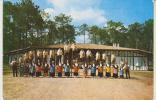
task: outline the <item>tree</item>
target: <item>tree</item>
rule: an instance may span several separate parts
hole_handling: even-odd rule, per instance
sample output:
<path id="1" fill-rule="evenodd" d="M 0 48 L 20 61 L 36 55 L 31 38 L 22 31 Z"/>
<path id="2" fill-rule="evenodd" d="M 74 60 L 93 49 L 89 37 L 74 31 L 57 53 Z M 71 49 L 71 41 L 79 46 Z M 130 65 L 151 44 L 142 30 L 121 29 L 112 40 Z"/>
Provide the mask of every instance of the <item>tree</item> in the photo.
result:
<path id="1" fill-rule="evenodd" d="M 79 35 L 82 35 L 83 33 L 84 37 L 84 42 L 85 44 L 85 39 L 86 33 L 88 30 L 88 25 L 86 24 L 82 24 L 79 28 Z"/>
<path id="2" fill-rule="evenodd" d="M 49 20 L 47 24 L 48 27 L 46 28 L 49 30 L 48 35 L 48 44 L 54 44 L 57 40 L 59 38 L 58 31 L 56 27 L 56 23 L 53 21 Z"/>
<path id="3" fill-rule="evenodd" d="M 105 44 L 109 45 L 110 42 L 109 39 L 108 33 L 106 27 L 101 28 L 99 29 L 98 34 L 100 44 Z"/>
<path id="4" fill-rule="evenodd" d="M 44 11 L 40 10 L 39 6 L 38 6 L 31 1 L 33 0 L 20 0 L 20 1 L 16 3 L 12 3 L 9 1 L 4 1 L 4 13 L 3 17 L 4 21 L 3 25 L 4 25 L 3 29 L 4 35 L 3 39 L 4 47 L 4 52 L 8 52 L 8 51 L 16 49 L 23 48 L 33 45 L 37 46 L 38 45 L 44 45 L 69 42 L 67 43 L 75 42 L 75 38 L 76 34 L 74 25 L 71 24 L 72 20 L 71 16 L 68 16 L 64 14 L 60 14 L 60 15 L 54 17 L 54 20 L 50 19 L 49 15 L 47 15 Z M 153 19 L 149 19 L 143 23 L 140 23 L 136 22 L 132 24 L 129 25 L 127 29 L 122 22 L 116 22 L 112 21 L 112 20 L 107 22 L 107 26 L 102 28 L 98 26 L 95 25 L 90 27 L 86 24 L 85 23 L 80 26 L 77 35 L 84 35 L 84 44 L 86 41 L 86 32 L 88 32 L 89 37 L 92 43 L 111 45 L 113 43 L 118 43 L 121 45 L 119 46 L 142 49 L 149 51 L 153 51 Z"/>
<path id="5" fill-rule="evenodd" d="M 72 20 L 70 16 L 66 16 L 65 14 L 59 14 L 61 15 L 55 16 L 54 20 L 55 18 L 56 27 L 58 31 L 58 38 L 59 36 L 58 40 L 60 40 L 59 43 L 71 42 L 75 42 L 75 30 L 73 25 L 71 25 L 71 22 Z"/>
<path id="6" fill-rule="evenodd" d="M 148 19 L 150 20 L 145 21 L 143 28 L 145 29 L 143 31 L 142 42 L 143 43 L 142 48 L 145 50 L 154 52 L 153 51 L 153 19 Z"/>
<path id="7" fill-rule="evenodd" d="M 4 24 L 3 29 L 3 34 L 4 32 L 3 36 L 4 50 L 5 51 L 9 51 L 17 48 L 18 42 L 19 41 L 18 36 L 19 38 L 18 34 L 15 34 L 19 31 L 15 28 L 17 28 L 17 25 L 15 19 L 14 21 L 15 14 L 16 16 L 16 11 L 17 7 L 10 2 L 9 1 L 5 1 L 4 3 L 4 7 L 3 11 L 4 9 L 3 21 L 4 19 L 3 23 L 4 21 L 3 26 Z"/>
<path id="8" fill-rule="evenodd" d="M 41 9 L 40 11 L 39 6 L 35 5 L 32 1 L 33 0 L 21 0 L 21 2 L 16 3 L 16 5 L 18 8 L 17 14 L 19 15 L 15 16 L 15 20 L 17 21 L 17 25 L 21 31 L 22 37 L 21 37 L 24 42 L 23 44 L 25 48 L 26 47 L 30 45 L 38 45 L 32 40 L 35 40 L 35 37 L 39 38 L 42 34 L 44 22 L 41 15 Z"/>
<path id="9" fill-rule="evenodd" d="M 91 26 L 89 30 L 90 35 L 91 43 L 95 43 L 96 45 L 97 41 L 97 34 L 99 29 L 98 26 L 94 25 L 95 26 Z"/>
<path id="10" fill-rule="evenodd" d="M 89 36 L 90 34 L 90 39 L 92 43 L 99 44 L 99 43 L 102 44 L 107 44 L 108 46 L 109 42 L 109 39 L 106 27 L 101 28 L 95 25 L 93 27 L 92 25 L 89 29 L 89 34 L 90 32 Z"/>
<path id="11" fill-rule="evenodd" d="M 112 21 L 108 21 L 107 24 L 107 31 L 110 38 L 110 42 L 113 43 L 119 43 L 121 46 L 125 46 L 126 35 L 127 29 L 124 27 L 123 23 L 119 22 L 114 22 L 111 20 Z"/>
<path id="12" fill-rule="evenodd" d="M 142 49 L 140 48 L 142 44 L 141 41 L 141 40 L 143 33 L 143 25 L 139 23 L 135 22 L 135 23 L 128 26 L 128 39 L 129 47 L 133 48 L 137 48 L 140 49 L 138 48 Z"/>

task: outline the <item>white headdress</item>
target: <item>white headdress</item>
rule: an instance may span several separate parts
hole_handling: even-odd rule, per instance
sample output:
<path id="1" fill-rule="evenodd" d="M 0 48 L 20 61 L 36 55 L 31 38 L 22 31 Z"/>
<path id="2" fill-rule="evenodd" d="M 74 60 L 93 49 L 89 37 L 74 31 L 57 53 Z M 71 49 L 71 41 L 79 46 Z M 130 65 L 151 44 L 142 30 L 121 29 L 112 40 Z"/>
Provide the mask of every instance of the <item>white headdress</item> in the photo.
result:
<path id="1" fill-rule="evenodd" d="M 102 55 L 102 59 L 105 60 L 106 60 L 106 54 L 104 52 Z"/>
<path id="2" fill-rule="evenodd" d="M 57 55 L 63 55 L 63 51 L 59 48 L 57 52 Z"/>
<path id="3" fill-rule="evenodd" d="M 99 60 L 100 58 L 100 53 L 98 52 L 96 52 L 96 60 Z"/>
<path id="4" fill-rule="evenodd" d="M 81 50 L 80 53 L 80 58 L 82 58 L 86 55 L 85 54 L 84 50 Z"/>
<path id="5" fill-rule="evenodd" d="M 42 52 L 38 50 L 37 53 L 37 57 L 42 57 Z"/>
<path id="6" fill-rule="evenodd" d="M 54 56 L 55 53 L 54 50 L 50 50 L 50 57 Z"/>
<path id="7" fill-rule="evenodd" d="M 115 63 L 116 59 L 115 55 L 113 53 L 111 56 L 111 62 L 114 63 Z"/>
<path id="8" fill-rule="evenodd" d="M 90 50 L 87 50 L 86 52 L 86 56 L 89 57 L 91 57 L 92 54 Z"/>

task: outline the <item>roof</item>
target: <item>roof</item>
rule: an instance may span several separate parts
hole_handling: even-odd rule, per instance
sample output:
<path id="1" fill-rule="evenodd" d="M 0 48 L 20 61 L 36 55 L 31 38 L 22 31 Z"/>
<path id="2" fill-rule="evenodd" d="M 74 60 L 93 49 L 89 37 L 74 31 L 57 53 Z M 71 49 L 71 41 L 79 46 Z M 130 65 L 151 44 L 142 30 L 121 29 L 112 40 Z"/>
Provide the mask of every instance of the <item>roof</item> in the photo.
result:
<path id="1" fill-rule="evenodd" d="M 79 49 L 83 49 L 98 50 L 110 50 L 125 51 L 139 51 L 139 52 L 152 54 L 152 52 L 147 51 L 143 50 L 130 48 L 120 47 L 115 47 L 106 45 L 96 44 L 91 44 L 85 43 L 87 44 L 80 43 L 76 43 L 76 48 Z M 57 44 L 55 45 L 40 46 L 33 46 L 22 49 L 19 49 L 11 51 L 5 54 L 12 54 L 17 53 L 24 52 L 34 49 L 53 49 L 51 48 L 55 49 L 62 48 L 63 49 L 64 48 L 64 44 Z"/>

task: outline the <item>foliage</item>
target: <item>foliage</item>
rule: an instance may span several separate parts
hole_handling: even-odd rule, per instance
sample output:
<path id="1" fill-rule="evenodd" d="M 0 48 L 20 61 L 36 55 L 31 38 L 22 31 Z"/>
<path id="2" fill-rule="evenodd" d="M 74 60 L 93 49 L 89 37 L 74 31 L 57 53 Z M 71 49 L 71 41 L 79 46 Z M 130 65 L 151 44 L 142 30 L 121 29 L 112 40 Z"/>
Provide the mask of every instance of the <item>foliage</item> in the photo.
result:
<path id="1" fill-rule="evenodd" d="M 121 47 L 127 47 L 131 48 L 142 49 L 144 50 L 153 52 L 153 19 L 150 19 L 144 22 L 145 23 L 140 23 L 136 22 L 132 24 L 131 24 L 127 27 L 126 27 L 122 24 L 124 23 L 118 22 L 111 21 L 113 20 L 107 22 L 107 27 L 105 27 L 101 28 L 95 25 L 91 26 L 90 29 L 90 38 L 92 43 L 103 44 L 108 45 L 112 45 L 114 43 L 119 43 Z"/>
<path id="2" fill-rule="evenodd" d="M 150 19 L 144 22 L 145 23 L 140 23 L 136 22 L 125 27 L 123 23 L 119 22 L 115 22 L 111 20 L 106 23 L 108 24 L 104 27 L 100 27 L 95 25 L 91 26 L 89 26 L 85 23 L 79 26 L 78 31 L 77 31 L 75 26 L 71 24 L 72 20 L 71 16 L 68 16 L 64 14 L 61 14 L 51 19 L 49 15 L 42 10 L 37 5 L 32 2 L 32 0 L 20 0 L 19 2 L 15 3 L 14 4 L 9 1 L 4 1 L 4 13 L 3 17 L 4 21 L 3 26 L 3 34 L 4 52 L 6 52 L 17 49 L 21 48 L 25 48 L 29 46 L 36 45 L 34 46 L 41 45 L 39 46 L 61 43 L 68 43 L 75 42 L 75 36 L 82 35 L 84 35 L 84 42 L 85 44 L 86 40 L 85 36 L 88 35 L 91 42 L 92 43 L 100 44 L 111 45 L 114 43 L 118 43 L 123 47 L 127 47 L 141 49 L 154 52 L 153 51 L 153 19 Z M 77 32 L 78 34 L 75 33 Z"/>

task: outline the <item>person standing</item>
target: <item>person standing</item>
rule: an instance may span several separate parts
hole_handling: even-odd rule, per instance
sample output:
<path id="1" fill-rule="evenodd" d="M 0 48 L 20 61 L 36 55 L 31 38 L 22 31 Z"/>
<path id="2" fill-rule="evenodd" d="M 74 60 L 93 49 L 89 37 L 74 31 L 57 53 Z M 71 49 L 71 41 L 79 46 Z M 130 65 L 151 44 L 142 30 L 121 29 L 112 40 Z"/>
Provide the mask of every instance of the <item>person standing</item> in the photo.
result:
<path id="1" fill-rule="evenodd" d="M 85 64 L 84 69 L 84 76 L 86 79 L 88 72 L 88 68 L 87 64 Z"/>
<path id="2" fill-rule="evenodd" d="M 99 77 L 103 77 L 103 67 L 101 63 L 100 66 L 98 68 L 98 75 Z"/>
<path id="3" fill-rule="evenodd" d="M 114 78 L 118 78 L 118 66 L 116 65 L 112 65 L 114 70 L 113 71 L 113 76 Z"/>
<path id="4" fill-rule="evenodd" d="M 30 75 L 33 77 L 35 74 L 35 64 L 33 63 L 31 63 L 29 69 L 30 67 L 29 72 L 30 70 Z"/>
<path id="5" fill-rule="evenodd" d="M 24 66 L 24 72 L 26 77 L 30 76 L 29 75 L 29 63 L 27 61 Z"/>
<path id="6" fill-rule="evenodd" d="M 91 76 L 95 77 L 96 75 L 96 67 L 94 63 L 91 68 Z"/>
<path id="7" fill-rule="evenodd" d="M 44 71 L 44 75 L 45 77 L 48 76 L 49 66 L 47 63 L 48 62 L 45 62 Z"/>
<path id="8" fill-rule="evenodd" d="M 126 80 L 127 79 L 129 78 L 130 80 L 130 68 L 127 62 L 126 62 L 124 67 L 126 76 Z"/>
<path id="9" fill-rule="evenodd" d="M 62 77 L 62 71 L 63 69 L 61 64 L 60 63 L 57 67 L 57 69 L 58 77 Z"/>
<path id="10" fill-rule="evenodd" d="M 13 77 L 18 77 L 18 64 L 16 60 L 16 57 L 11 63 L 11 65 L 13 73 Z"/>
<path id="11" fill-rule="evenodd" d="M 66 64 L 64 64 L 64 68 L 65 76 L 68 77 L 70 76 L 70 67 L 68 62 L 66 66 Z"/>
<path id="12" fill-rule="evenodd" d="M 50 63 L 50 68 L 49 73 L 50 71 L 50 76 L 53 77 L 55 76 L 55 68 L 54 61 L 52 61 L 51 65 Z"/>
<path id="13" fill-rule="evenodd" d="M 19 67 L 19 71 L 20 77 L 23 77 L 24 75 L 24 63 L 22 63 L 24 62 L 20 63 Z"/>
<path id="14" fill-rule="evenodd" d="M 107 78 L 111 76 L 111 69 L 108 63 L 106 66 L 106 76 Z"/>
<path id="15" fill-rule="evenodd" d="M 36 65 L 36 77 L 40 77 L 41 75 L 42 67 L 41 69 L 41 64 L 38 62 Z"/>
<path id="16" fill-rule="evenodd" d="M 123 68 L 120 68 L 120 78 L 124 78 L 124 72 Z"/>
<path id="17" fill-rule="evenodd" d="M 113 68 L 114 65 L 111 65 L 110 69 L 111 71 L 111 77 L 113 77 L 114 70 L 114 66 Z"/>
<path id="18" fill-rule="evenodd" d="M 79 67 L 77 63 L 75 63 L 74 70 L 74 76 L 78 77 L 78 75 Z"/>

